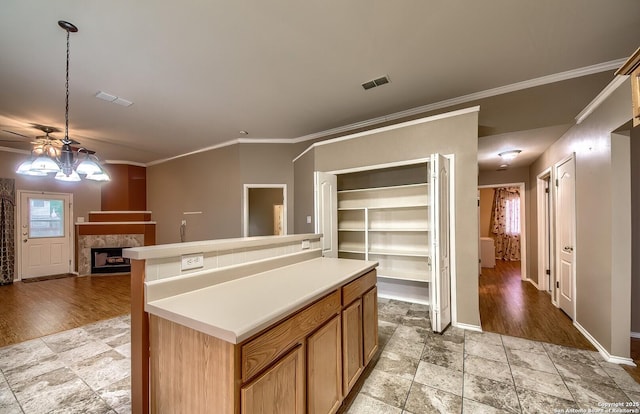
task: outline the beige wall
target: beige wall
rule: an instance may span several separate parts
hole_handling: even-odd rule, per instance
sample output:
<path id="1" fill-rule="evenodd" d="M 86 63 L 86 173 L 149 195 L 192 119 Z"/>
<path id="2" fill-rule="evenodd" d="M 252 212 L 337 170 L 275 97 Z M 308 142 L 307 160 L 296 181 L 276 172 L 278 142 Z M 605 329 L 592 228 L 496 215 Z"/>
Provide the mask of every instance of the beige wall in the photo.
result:
<path id="1" fill-rule="evenodd" d="M 480 237 L 491 237 L 490 226 L 491 213 L 493 202 L 494 192 L 495 192 L 494 188 L 483 188 L 479 190 L 480 194 L 479 210 L 480 228 Z"/>
<path id="2" fill-rule="evenodd" d="M 531 197 L 530 207 L 531 229 L 537 228 L 536 209 L 536 175 L 575 152 L 576 176 L 576 257 L 575 264 L 576 274 L 577 306 L 575 321 L 583 327 L 613 356 L 629 357 L 629 334 L 631 313 L 630 294 L 622 291 L 621 286 L 630 285 L 630 273 L 616 273 L 632 260 L 629 246 L 623 246 L 628 239 L 623 228 L 631 226 L 628 197 L 623 195 L 624 190 L 613 188 L 629 168 L 629 146 L 618 136 L 612 140 L 612 132 L 631 119 L 631 103 L 630 88 L 628 80 L 615 91 L 582 123 L 573 127 L 546 151 L 530 167 Z M 532 274 L 537 274 L 537 248 L 532 248 L 531 253 Z M 537 233 L 532 230 L 529 234 L 530 246 L 537 246 Z"/>
<path id="3" fill-rule="evenodd" d="M 314 194 L 314 181 L 315 159 L 315 148 L 312 148 L 294 162 L 295 205 L 294 224 L 294 230 L 296 234 L 315 233 Z M 311 219 L 307 223 L 307 218 Z"/>
<path id="4" fill-rule="evenodd" d="M 285 184 L 287 195 L 287 230 L 288 234 L 293 234 L 294 206 L 295 205 L 293 161 L 294 157 L 306 148 L 306 144 L 239 144 L 240 178 L 242 184 Z M 244 215 L 242 215 L 240 220 L 244 220 Z"/>
<path id="5" fill-rule="evenodd" d="M 293 233 L 294 197 L 292 160 L 304 147 L 298 144 L 236 144 L 195 154 L 148 167 L 147 172 L 147 206 L 157 224 L 157 244 L 180 242 L 179 228 L 182 219 L 187 219 L 186 241 L 241 237 L 243 232 L 244 218 L 243 210 L 244 184 L 285 184 L 287 188 L 287 223 L 288 233 Z M 202 211 L 202 214 L 185 216 L 183 212 Z"/>
<path id="6" fill-rule="evenodd" d="M 631 130 L 631 137 L 630 141 L 631 151 L 631 175 L 632 219 L 632 240 L 631 244 L 632 250 L 632 269 L 631 306 L 632 308 L 631 331 L 640 336 L 640 127 L 636 127 Z"/>
<path id="7" fill-rule="evenodd" d="M 84 181 L 74 183 L 57 181 L 51 177 L 32 177 L 15 174 L 15 170 L 20 163 L 29 156 L 26 154 L 8 152 L 0 150 L 0 177 L 5 178 L 14 178 L 16 181 L 16 190 L 23 190 L 48 192 L 69 193 L 73 194 L 73 209 L 75 217 L 83 217 L 88 218 L 88 211 L 99 211 L 101 208 L 101 184 L 97 182 L 84 180 Z"/>
<path id="8" fill-rule="evenodd" d="M 477 144 L 478 112 L 465 114 L 371 134 L 356 138 L 317 146 L 315 150 L 315 171 L 332 171 L 428 157 L 432 153 L 451 154 L 455 155 L 455 232 L 457 321 L 462 324 L 480 326 L 478 287 L 478 241 L 477 192 L 478 178 L 477 155 Z M 308 182 L 309 178 L 295 176 L 297 181 Z M 308 206 L 311 201 L 307 200 L 303 205 Z M 303 219 L 299 216 L 296 221 Z M 303 162 L 310 162 L 307 158 Z"/>
<path id="9" fill-rule="evenodd" d="M 242 187 L 240 176 L 239 144 L 180 158 L 147 168 L 147 208 L 152 211 L 152 219 L 156 221 L 156 244 L 180 242 L 180 226 L 182 218 L 187 220 L 185 241 L 191 241 L 237 237 L 241 237 Z M 183 212 L 199 212 L 203 214 L 184 215 Z"/>

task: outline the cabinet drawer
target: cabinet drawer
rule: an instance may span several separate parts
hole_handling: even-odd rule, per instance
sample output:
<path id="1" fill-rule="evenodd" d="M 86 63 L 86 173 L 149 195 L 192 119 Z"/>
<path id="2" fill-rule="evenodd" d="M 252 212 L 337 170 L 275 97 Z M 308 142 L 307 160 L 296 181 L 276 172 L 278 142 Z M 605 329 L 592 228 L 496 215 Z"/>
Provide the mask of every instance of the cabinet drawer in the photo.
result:
<path id="1" fill-rule="evenodd" d="M 377 281 L 376 270 L 374 269 L 346 285 L 342 289 L 343 307 L 349 304 L 356 299 L 361 296 L 370 289 L 375 286 Z"/>
<path id="2" fill-rule="evenodd" d="M 242 381 L 245 382 L 262 370 L 297 343 L 301 342 L 307 336 L 335 314 L 339 313 L 341 309 L 340 290 L 337 290 L 304 309 L 243 345 L 241 349 Z"/>

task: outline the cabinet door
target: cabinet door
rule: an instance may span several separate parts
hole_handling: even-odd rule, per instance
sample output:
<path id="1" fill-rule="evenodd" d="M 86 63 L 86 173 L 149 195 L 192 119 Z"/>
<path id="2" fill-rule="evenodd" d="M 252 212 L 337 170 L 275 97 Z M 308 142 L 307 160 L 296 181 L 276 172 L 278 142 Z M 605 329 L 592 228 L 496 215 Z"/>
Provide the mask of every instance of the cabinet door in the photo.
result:
<path id="1" fill-rule="evenodd" d="M 304 414 L 304 395 L 305 391 L 304 370 L 304 347 L 300 345 L 289 353 L 256 379 L 241 389 L 241 414 L 278 414 L 285 413 Z"/>
<path id="2" fill-rule="evenodd" d="M 375 287 L 363 295 L 362 301 L 363 313 L 363 348 L 364 366 L 366 366 L 375 354 L 378 348 L 378 320 L 377 297 L 377 288 Z"/>
<path id="3" fill-rule="evenodd" d="M 362 322 L 362 300 L 359 298 L 354 302 L 342 311 L 343 337 L 343 391 L 345 396 L 349 392 L 363 370 Z"/>
<path id="4" fill-rule="evenodd" d="M 342 394 L 342 364 L 340 320 L 340 316 L 336 315 L 333 319 L 307 339 L 307 401 L 309 414 L 334 414 L 340 406 Z"/>

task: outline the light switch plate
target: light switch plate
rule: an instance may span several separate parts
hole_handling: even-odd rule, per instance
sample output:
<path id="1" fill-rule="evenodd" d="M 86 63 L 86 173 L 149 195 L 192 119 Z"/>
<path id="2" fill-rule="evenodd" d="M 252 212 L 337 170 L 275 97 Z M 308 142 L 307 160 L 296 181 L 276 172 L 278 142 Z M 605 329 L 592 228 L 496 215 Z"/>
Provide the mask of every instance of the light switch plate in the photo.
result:
<path id="1" fill-rule="evenodd" d="M 307 224 L 311 224 L 311 217 L 309 214 L 307 217 L 306 215 L 306 220 Z"/>
<path id="2" fill-rule="evenodd" d="M 200 268 L 204 267 L 204 263 L 203 254 L 195 254 L 193 255 L 183 255 L 181 258 L 181 269 L 182 271 Z"/>

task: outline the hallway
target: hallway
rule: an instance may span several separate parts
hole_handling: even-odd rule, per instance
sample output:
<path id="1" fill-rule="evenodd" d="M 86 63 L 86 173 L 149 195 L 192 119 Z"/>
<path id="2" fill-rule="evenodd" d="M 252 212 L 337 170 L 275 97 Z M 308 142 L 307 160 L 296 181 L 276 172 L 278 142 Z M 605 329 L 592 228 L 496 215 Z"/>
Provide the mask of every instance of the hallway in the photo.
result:
<path id="1" fill-rule="evenodd" d="M 552 304 L 549 294 L 543 291 L 537 290 L 534 285 L 521 279 L 520 267 L 521 261 L 510 262 L 496 259 L 496 268 L 482 268 L 482 274 L 479 278 L 480 312 L 482 329 L 487 332 L 491 332 L 560 345 L 595 351 L 595 347 L 575 328 L 571 319 L 559 309 Z M 640 384 L 640 339 L 631 339 L 631 356 L 639 367 L 624 366 L 625 370 Z"/>
<path id="2" fill-rule="evenodd" d="M 479 278 L 480 310 L 481 324 L 484 331 L 492 332 L 589 350 L 595 350 L 588 340 L 574 327 L 570 318 L 552 304 L 548 294 L 535 288 L 533 284 L 522 280 L 520 270 L 521 262 L 497 260 L 495 268 L 482 268 L 482 274 Z"/>

